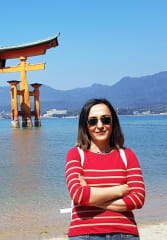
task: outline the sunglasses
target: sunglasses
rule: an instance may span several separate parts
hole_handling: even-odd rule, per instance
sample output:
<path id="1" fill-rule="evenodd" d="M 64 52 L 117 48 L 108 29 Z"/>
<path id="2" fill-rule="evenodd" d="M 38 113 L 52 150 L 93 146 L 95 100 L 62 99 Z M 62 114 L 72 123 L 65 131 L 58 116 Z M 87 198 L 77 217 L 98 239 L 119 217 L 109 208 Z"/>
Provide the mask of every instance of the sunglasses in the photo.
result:
<path id="1" fill-rule="evenodd" d="M 100 119 L 100 121 L 103 123 L 101 124 L 108 125 L 112 124 L 112 117 L 110 116 L 102 116 Z M 98 122 L 98 118 L 94 117 L 90 118 L 89 118 L 87 122 L 88 124 L 88 126 L 93 127 L 91 126 L 96 126 Z"/>

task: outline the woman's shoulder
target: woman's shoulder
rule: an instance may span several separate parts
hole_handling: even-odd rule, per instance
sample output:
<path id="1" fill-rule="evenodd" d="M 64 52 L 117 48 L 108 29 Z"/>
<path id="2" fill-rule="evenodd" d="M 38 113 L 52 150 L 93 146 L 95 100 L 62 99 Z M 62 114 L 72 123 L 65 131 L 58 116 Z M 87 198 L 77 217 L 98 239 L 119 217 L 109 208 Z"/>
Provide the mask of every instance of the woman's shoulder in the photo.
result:
<path id="1" fill-rule="evenodd" d="M 124 150 L 126 154 L 134 154 L 135 155 L 134 151 L 130 148 L 129 147 L 125 147 Z"/>
<path id="2" fill-rule="evenodd" d="M 134 151 L 130 148 L 125 148 L 125 152 L 127 159 L 128 163 L 133 163 L 131 162 L 138 164 L 138 159 Z"/>
<path id="3" fill-rule="evenodd" d="M 135 159 L 133 158 L 137 159 L 137 157 L 135 153 L 131 148 L 127 147 L 124 149 L 124 150 L 127 157 L 127 158 L 132 159 L 130 158 Z"/>
<path id="4" fill-rule="evenodd" d="M 78 157 L 79 154 L 78 151 L 77 147 L 73 147 L 67 151 L 67 157 L 70 157 L 68 156 L 73 157 Z"/>

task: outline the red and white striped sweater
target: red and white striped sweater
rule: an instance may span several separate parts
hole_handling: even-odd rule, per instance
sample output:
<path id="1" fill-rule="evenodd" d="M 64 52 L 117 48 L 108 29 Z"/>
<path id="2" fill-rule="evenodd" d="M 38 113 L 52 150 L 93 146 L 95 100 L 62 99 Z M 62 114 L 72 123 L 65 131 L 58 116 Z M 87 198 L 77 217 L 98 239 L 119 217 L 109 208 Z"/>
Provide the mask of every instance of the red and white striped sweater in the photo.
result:
<path id="1" fill-rule="evenodd" d="M 66 168 L 66 180 L 69 192 L 74 204 L 71 222 L 68 235 L 71 236 L 87 234 L 108 233 L 129 233 L 138 235 L 138 231 L 132 210 L 141 208 L 144 204 L 145 192 L 145 188 L 141 169 L 138 161 L 134 153 L 128 148 L 125 149 L 125 153 L 127 158 L 127 169 L 125 166 L 121 158 L 119 151 L 115 150 L 107 154 L 97 154 L 85 149 L 84 154 L 84 163 L 81 167 L 81 160 L 77 148 L 73 148 L 67 153 Z M 106 187 L 119 185 L 127 183 L 131 189 L 130 193 L 123 198 L 128 210 L 127 212 L 118 212 L 110 211 L 95 207 L 89 206 L 90 190 L 91 187 Z M 88 185 L 86 186 L 81 186 L 78 176 L 83 175 Z"/>

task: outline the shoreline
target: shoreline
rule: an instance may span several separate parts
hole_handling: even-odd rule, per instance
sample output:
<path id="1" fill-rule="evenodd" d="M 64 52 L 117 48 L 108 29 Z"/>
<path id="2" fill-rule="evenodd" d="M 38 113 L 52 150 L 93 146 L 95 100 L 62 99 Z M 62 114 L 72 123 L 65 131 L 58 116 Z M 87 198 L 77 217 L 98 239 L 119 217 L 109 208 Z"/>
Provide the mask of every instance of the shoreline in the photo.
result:
<path id="1" fill-rule="evenodd" d="M 147 116 L 145 117 L 150 116 L 167 116 L 167 112 L 164 112 L 160 113 L 156 113 L 142 114 L 143 113 L 135 114 L 118 114 L 118 116 L 129 116 L 127 117 L 132 116 L 138 117 Z M 48 117 L 42 116 L 40 116 L 40 119 L 72 119 L 79 118 L 79 116 L 77 115 L 68 115 L 70 116 L 65 116 L 61 117 L 57 116 L 56 117 L 52 116 L 46 116 Z M 0 115 L 0 120 L 11 120 L 11 118 L 9 117 L 1 117 Z"/>

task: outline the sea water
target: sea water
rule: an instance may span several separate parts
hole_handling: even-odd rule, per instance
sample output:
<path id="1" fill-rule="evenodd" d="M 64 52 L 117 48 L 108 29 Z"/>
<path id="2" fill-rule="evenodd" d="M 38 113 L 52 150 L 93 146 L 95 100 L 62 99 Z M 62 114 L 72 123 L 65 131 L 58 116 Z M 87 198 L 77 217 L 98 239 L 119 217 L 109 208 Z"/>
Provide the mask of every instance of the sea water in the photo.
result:
<path id="1" fill-rule="evenodd" d="M 12 129 L 10 126 L 10 120 L 0 120 L 0 211 L 0 236 L 6 232 L 16 232 L 18 231 L 27 232 L 35 231 L 40 235 L 47 232 L 47 229 L 56 229 L 56 235 L 63 235 L 67 230 L 70 218 L 70 214 L 60 214 L 60 209 L 70 207 L 70 200 L 66 185 L 64 176 L 65 160 L 67 151 L 75 145 L 77 134 L 78 118 L 55 118 L 53 119 L 42 119 L 42 127 L 29 129 Z M 167 149 L 166 145 L 167 139 L 167 116 L 162 116 L 120 116 L 120 121 L 125 137 L 125 146 L 131 148 L 136 154 L 139 160 L 143 172 L 146 188 L 146 200 L 144 208 L 136 211 L 136 217 L 139 223 L 150 221 L 162 221 L 166 219 L 164 213 L 167 209 L 166 205 L 167 199 Z"/>

